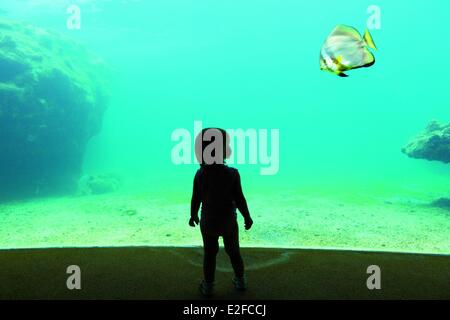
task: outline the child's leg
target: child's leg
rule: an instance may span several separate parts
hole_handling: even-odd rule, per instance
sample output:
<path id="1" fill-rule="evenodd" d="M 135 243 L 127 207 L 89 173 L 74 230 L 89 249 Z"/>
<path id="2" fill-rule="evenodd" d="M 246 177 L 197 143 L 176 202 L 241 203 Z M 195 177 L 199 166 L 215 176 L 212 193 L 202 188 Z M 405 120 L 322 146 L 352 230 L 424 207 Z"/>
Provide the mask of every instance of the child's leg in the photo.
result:
<path id="1" fill-rule="evenodd" d="M 215 281 L 216 257 L 219 250 L 219 240 L 218 242 L 219 237 L 217 236 L 205 234 L 203 231 L 202 233 L 204 248 L 204 261 L 203 263 L 204 279 L 206 282 L 211 283 Z"/>
<path id="2" fill-rule="evenodd" d="M 239 240 L 239 235 L 237 223 L 231 229 L 229 233 L 223 236 L 224 244 L 225 249 L 229 257 L 236 277 L 241 278 L 244 276 L 244 265 L 243 260 L 240 253 Z"/>

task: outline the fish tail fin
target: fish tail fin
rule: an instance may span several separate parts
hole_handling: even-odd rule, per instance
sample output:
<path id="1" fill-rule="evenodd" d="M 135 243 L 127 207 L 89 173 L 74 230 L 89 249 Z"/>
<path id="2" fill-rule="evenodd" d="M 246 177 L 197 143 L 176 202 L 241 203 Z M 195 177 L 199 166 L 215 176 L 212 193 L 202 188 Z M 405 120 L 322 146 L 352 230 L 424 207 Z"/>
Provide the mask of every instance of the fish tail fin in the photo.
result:
<path id="1" fill-rule="evenodd" d="M 371 49 L 377 50 L 377 48 L 371 35 L 368 29 L 366 29 L 363 38 L 368 47 L 373 48 Z"/>

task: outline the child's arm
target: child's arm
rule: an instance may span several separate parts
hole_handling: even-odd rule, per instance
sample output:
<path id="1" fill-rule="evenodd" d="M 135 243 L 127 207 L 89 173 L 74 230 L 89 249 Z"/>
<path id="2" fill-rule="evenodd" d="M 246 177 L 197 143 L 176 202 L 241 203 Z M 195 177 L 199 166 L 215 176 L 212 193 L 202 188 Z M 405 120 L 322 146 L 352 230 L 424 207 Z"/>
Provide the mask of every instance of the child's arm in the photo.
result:
<path id="1" fill-rule="evenodd" d="M 237 172 L 237 180 L 235 185 L 234 196 L 236 205 L 240 212 L 244 218 L 245 224 L 245 229 L 248 230 L 250 229 L 253 223 L 253 221 L 250 215 L 246 199 L 243 193 L 239 172 Z"/>
<path id="2" fill-rule="evenodd" d="M 196 223 L 198 226 L 199 220 L 198 213 L 200 206 L 201 202 L 200 185 L 199 187 L 198 177 L 198 173 L 197 173 L 194 179 L 193 187 L 193 191 L 191 201 L 191 209 L 190 216 L 189 225 L 193 227 L 194 227 Z"/>

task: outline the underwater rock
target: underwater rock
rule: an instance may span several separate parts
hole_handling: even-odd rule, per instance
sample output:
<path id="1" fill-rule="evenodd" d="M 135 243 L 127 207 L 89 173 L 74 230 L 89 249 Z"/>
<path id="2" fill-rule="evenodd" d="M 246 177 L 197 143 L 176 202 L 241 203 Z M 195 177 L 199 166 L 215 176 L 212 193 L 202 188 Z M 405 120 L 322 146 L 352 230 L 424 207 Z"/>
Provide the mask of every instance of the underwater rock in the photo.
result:
<path id="1" fill-rule="evenodd" d="M 80 193 L 84 195 L 96 195 L 108 193 L 116 191 L 122 186 L 122 180 L 118 177 L 112 174 L 98 174 L 96 175 L 85 175 L 81 177 L 78 185 Z"/>
<path id="2" fill-rule="evenodd" d="M 107 86 L 105 82 L 107 69 L 100 60 L 92 56 L 80 45 L 58 34 L 23 23 L 0 19 L 0 197 L 7 196 L 26 197 L 24 196 L 70 192 L 75 191 L 80 174 L 85 147 L 90 138 L 100 131 L 103 115 L 108 103 Z"/>
<path id="3" fill-rule="evenodd" d="M 435 207 L 443 209 L 448 210 L 450 211 L 450 198 L 441 198 L 434 201 L 433 201 L 431 205 Z"/>
<path id="4" fill-rule="evenodd" d="M 443 125 L 436 121 L 432 121 L 427 126 L 426 130 L 410 141 L 401 151 L 412 158 L 420 159 L 424 159 L 432 161 L 440 161 L 446 163 L 450 163 L 450 124 Z"/>

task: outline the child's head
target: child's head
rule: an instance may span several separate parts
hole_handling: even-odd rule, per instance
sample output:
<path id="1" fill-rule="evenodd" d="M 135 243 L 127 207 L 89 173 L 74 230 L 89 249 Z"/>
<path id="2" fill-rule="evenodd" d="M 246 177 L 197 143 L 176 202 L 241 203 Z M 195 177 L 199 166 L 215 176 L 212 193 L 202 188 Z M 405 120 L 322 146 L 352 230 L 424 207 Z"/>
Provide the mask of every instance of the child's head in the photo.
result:
<path id="1" fill-rule="evenodd" d="M 196 157 L 201 166 L 210 166 L 225 163 L 225 159 L 229 158 L 231 153 L 231 149 L 229 144 L 230 138 L 226 131 L 224 129 L 216 128 L 206 128 L 201 131 L 196 138 L 195 145 L 195 151 Z"/>

